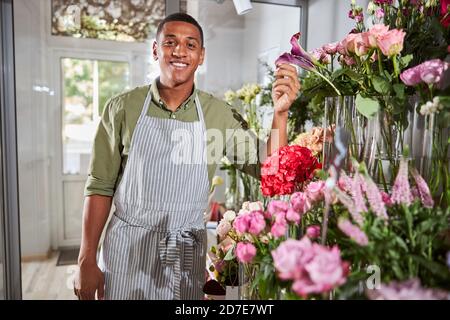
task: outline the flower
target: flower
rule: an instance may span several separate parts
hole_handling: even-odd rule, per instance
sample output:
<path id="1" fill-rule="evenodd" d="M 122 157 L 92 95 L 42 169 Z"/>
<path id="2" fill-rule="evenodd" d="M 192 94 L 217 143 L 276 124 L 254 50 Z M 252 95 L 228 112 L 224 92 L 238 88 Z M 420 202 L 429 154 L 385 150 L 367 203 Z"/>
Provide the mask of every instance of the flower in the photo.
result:
<path id="1" fill-rule="evenodd" d="M 273 224 L 271 228 L 271 233 L 274 237 L 275 238 L 279 238 L 286 235 L 287 227 L 287 222 L 285 221 L 278 221 Z"/>
<path id="2" fill-rule="evenodd" d="M 391 5 L 393 2 L 393 0 L 373 0 L 373 3 L 377 5 L 385 5 L 383 4 Z"/>
<path id="3" fill-rule="evenodd" d="M 330 43 L 323 46 L 322 48 L 327 54 L 332 55 L 336 54 L 338 45 L 338 42 L 333 42 L 335 43 Z"/>
<path id="4" fill-rule="evenodd" d="M 285 212 L 289 209 L 289 205 L 287 202 L 280 200 L 273 200 L 269 202 L 267 209 L 267 214 L 266 218 L 270 219 L 274 216 L 280 212 Z"/>
<path id="5" fill-rule="evenodd" d="M 442 18 L 441 23 L 444 28 L 448 28 L 450 25 L 450 13 L 449 15 L 450 9 L 450 1 L 446 0 L 441 0 L 441 14 Z"/>
<path id="6" fill-rule="evenodd" d="M 307 212 L 311 209 L 312 206 L 310 201 L 305 193 L 301 192 L 297 192 L 292 195 L 290 200 L 291 202 L 292 208 L 297 212 L 301 214 L 303 214 Z"/>
<path id="7" fill-rule="evenodd" d="M 323 145 L 324 141 L 328 142 L 332 142 L 333 136 L 333 132 L 332 128 L 328 128 L 325 130 L 320 127 L 314 127 L 311 131 L 299 134 L 296 138 L 293 143 L 295 145 L 299 145 L 306 148 L 310 149 L 313 155 L 316 156 L 323 152 Z"/>
<path id="8" fill-rule="evenodd" d="M 316 60 L 312 55 L 308 53 L 299 45 L 299 41 L 301 33 L 297 33 L 292 36 L 291 41 L 292 46 L 291 53 L 284 53 L 276 60 L 275 65 L 283 63 L 292 63 L 297 65 L 306 70 L 312 70 L 315 68 Z"/>
<path id="9" fill-rule="evenodd" d="M 426 289 L 422 287 L 419 279 L 412 279 L 402 282 L 396 282 L 394 281 L 388 284 L 381 284 L 380 289 L 374 290 L 367 290 L 366 293 L 369 299 L 374 300 L 446 300 L 448 296 L 448 293 L 444 291 L 435 289 Z"/>
<path id="10" fill-rule="evenodd" d="M 258 235 L 263 231 L 266 226 L 266 223 L 262 212 L 258 211 L 253 211 L 247 216 L 248 226 L 248 232 L 253 235 L 257 236 Z"/>
<path id="11" fill-rule="evenodd" d="M 237 244 L 236 251 L 236 255 L 239 261 L 243 263 L 249 263 L 252 261 L 256 254 L 256 249 L 254 245 L 250 243 L 246 243 L 240 242 Z"/>
<path id="12" fill-rule="evenodd" d="M 244 214 L 246 215 L 238 215 L 238 217 L 234 220 L 233 225 L 233 226 L 238 233 L 238 234 L 242 234 L 241 235 L 247 232 L 249 228 L 249 214 Z"/>
<path id="13" fill-rule="evenodd" d="M 406 34 L 405 32 L 401 30 L 394 29 L 382 34 L 377 36 L 377 44 L 380 49 L 385 56 L 390 57 L 397 55 L 403 50 L 403 46 L 404 38 Z"/>
<path id="14" fill-rule="evenodd" d="M 367 36 L 367 40 L 366 40 L 371 48 L 376 48 L 378 47 L 378 43 L 377 41 L 378 37 L 384 36 L 389 30 L 389 27 L 383 24 L 375 24 L 375 25 L 371 27 L 366 35 Z"/>
<path id="15" fill-rule="evenodd" d="M 320 237 L 321 229 L 322 228 L 318 225 L 314 225 L 307 227 L 306 232 L 306 236 L 310 238 L 311 239 L 315 239 L 319 237 Z"/>
<path id="16" fill-rule="evenodd" d="M 362 191 L 362 185 L 363 181 L 361 176 L 359 175 L 361 174 L 355 174 L 352 181 L 352 185 L 351 192 L 353 197 L 355 208 L 355 210 L 359 213 L 363 212 L 367 212 L 368 210 L 366 206 Z"/>
<path id="17" fill-rule="evenodd" d="M 274 262 L 275 269 L 277 270 L 279 278 L 285 280 L 292 280 L 300 277 L 303 268 L 306 263 L 311 260 L 313 255 L 311 242 L 306 236 L 300 240 L 289 239 L 280 244 L 280 245 L 276 250 L 272 251 L 272 255 Z"/>
<path id="18" fill-rule="evenodd" d="M 393 203 L 400 204 L 411 205 L 413 199 L 408 179 L 408 162 L 404 159 L 400 160 L 400 164 L 397 176 L 394 182 L 394 184 L 391 199 Z"/>
<path id="19" fill-rule="evenodd" d="M 325 182 L 321 180 L 316 182 L 312 182 L 306 187 L 305 192 L 307 197 L 311 202 L 312 203 L 317 202 L 323 199 L 324 195 Z"/>
<path id="20" fill-rule="evenodd" d="M 218 176 L 214 176 L 214 178 L 212 180 L 212 185 L 215 186 L 222 185 L 223 183 L 224 182 L 222 177 Z"/>
<path id="21" fill-rule="evenodd" d="M 258 201 L 256 202 L 250 202 L 248 205 L 248 210 L 251 211 L 262 211 L 264 210 L 262 202 Z"/>
<path id="22" fill-rule="evenodd" d="M 441 81 L 443 73 L 448 69 L 449 63 L 441 60 L 439 59 L 434 59 L 432 60 L 426 61 L 420 65 L 419 72 L 420 70 L 420 76 L 423 82 L 430 84 L 438 83 Z"/>
<path id="23" fill-rule="evenodd" d="M 326 247 L 317 244 L 313 244 L 314 258 L 305 265 L 305 269 L 308 273 L 311 280 L 318 286 L 319 292 L 328 291 L 338 285 L 342 285 L 346 280 L 346 265 L 342 262 L 339 248 L 336 246 L 330 249 Z"/>
<path id="24" fill-rule="evenodd" d="M 223 218 L 223 219 L 231 223 L 236 218 L 236 214 L 235 212 L 231 210 L 228 210 L 224 213 Z"/>
<path id="25" fill-rule="evenodd" d="M 291 208 L 286 212 L 286 216 L 285 217 L 287 221 L 292 222 L 298 224 L 300 222 L 301 216 L 297 211 Z"/>
<path id="26" fill-rule="evenodd" d="M 296 145 L 286 146 L 279 149 L 266 159 L 261 169 L 261 189 L 264 196 L 269 196 L 291 194 L 305 182 L 313 177 L 315 170 L 320 168 L 320 165 L 315 157 L 313 157 L 309 149 Z"/>
<path id="27" fill-rule="evenodd" d="M 442 105 L 440 102 L 440 98 L 437 96 L 433 98 L 433 101 L 429 101 L 421 106 L 420 109 L 420 113 L 425 116 L 426 115 L 430 115 L 434 113 L 438 113 L 442 110 L 444 109 L 443 103 Z"/>
<path id="28" fill-rule="evenodd" d="M 389 195 L 383 199 L 383 195 L 377 186 L 369 175 L 365 176 L 366 195 L 371 209 L 376 215 L 379 219 L 380 218 L 387 221 L 388 217 L 385 205 L 386 201 L 390 203 Z"/>
<path id="29" fill-rule="evenodd" d="M 231 229 L 232 227 L 229 221 L 223 219 L 219 224 L 217 227 L 217 234 L 218 234 L 220 238 L 224 238 L 228 233 Z"/>
<path id="30" fill-rule="evenodd" d="M 425 181 L 415 168 L 412 168 L 412 174 L 415 180 L 420 199 L 423 205 L 428 208 L 433 208 L 434 204 L 434 202 L 427 184 Z"/>
<path id="31" fill-rule="evenodd" d="M 422 82 L 422 78 L 420 76 L 420 71 L 421 65 L 415 67 L 407 69 L 401 73 L 400 78 L 405 85 L 410 86 L 415 86 L 421 83 Z"/>
<path id="32" fill-rule="evenodd" d="M 366 246 L 368 243 L 368 239 L 366 234 L 359 228 L 351 223 L 349 220 L 341 218 L 338 223 L 338 227 L 342 232 L 353 240 L 358 244 L 361 246 Z"/>

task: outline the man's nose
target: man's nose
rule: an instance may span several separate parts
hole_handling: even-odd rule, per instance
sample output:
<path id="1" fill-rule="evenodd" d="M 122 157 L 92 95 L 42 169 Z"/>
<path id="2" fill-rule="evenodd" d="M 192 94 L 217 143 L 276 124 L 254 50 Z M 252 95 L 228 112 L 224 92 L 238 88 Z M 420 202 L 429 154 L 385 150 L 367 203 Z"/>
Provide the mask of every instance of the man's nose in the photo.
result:
<path id="1" fill-rule="evenodd" d="M 173 55 L 178 56 L 185 56 L 186 54 L 186 49 L 184 45 L 180 43 L 181 44 L 179 44 L 174 48 Z"/>

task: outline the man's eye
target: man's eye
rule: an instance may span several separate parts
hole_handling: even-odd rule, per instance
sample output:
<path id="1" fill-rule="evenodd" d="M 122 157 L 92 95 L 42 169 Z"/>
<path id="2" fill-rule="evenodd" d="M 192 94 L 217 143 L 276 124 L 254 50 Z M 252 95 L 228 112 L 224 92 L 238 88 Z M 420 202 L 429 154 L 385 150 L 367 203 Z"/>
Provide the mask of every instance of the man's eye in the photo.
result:
<path id="1" fill-rule="evenodd" d="M 193 43 L 189 43 L 188 46 L 188 48 L 193 49 L 197 48 L 195 47 L 197 46 Z"/>
<path id="2" fill-rule="evenodd" d="M 166 41 L 164 44 L 168 46 L 171 46 L 175 44 L 175 42 L 171 40 L 170 41 Z"/>

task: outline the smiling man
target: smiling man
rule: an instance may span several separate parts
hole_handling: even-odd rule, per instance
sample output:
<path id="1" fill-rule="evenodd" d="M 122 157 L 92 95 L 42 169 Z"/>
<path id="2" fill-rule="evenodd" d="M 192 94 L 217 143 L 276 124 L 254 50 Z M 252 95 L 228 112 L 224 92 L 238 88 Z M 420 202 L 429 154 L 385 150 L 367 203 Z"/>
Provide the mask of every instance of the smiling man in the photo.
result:
<path id="1" fill-rule="evenodd" d="M 203 299 L 202 288 L 205 278 L 206 235 L 203 214 L 207 206 L 210 184 L 219 159 L 224 153 L 245 172 L 258 178 L 261 160 L 277 148 L 287 144 L 287 123 L 288 111 L 300 88 L 296 68 L 285 64 L 278 66 L 272 93 L 274 104 L 273 132 L 266 143 L 262 143 L 249 131 L 241 116 L 227 104 L 196 88 L 194 84 L 195 71 L 203 62 L 205 55 L 203 32 L 197 21 L 187 14 L 177 13 L 166 18 L 159 24 L 156 40 L 153 45 L 153 58 L 159 61 L 160 75 L 150 86 L 139 87 L 110 99 L 105 108 L 95 138 L 88 180 L 86 184 L 81 247 L 79 257 L 79 270 L 75 278 L 74 289 L 79 299 L 140 299 Z M 175 133 L 180 133 L 191 154 L 191 158 L 208 160 L 178 163 L 173 160 L 173 153 L 180 141 L 174 141 Z M 113 200 L 116 207 L 107 228 L 97 264 L 97 250 L 101 234 L 106 224 Z M 221 149 L 221 155 L 214 157 L 205 138 L 213 135 Z"/>

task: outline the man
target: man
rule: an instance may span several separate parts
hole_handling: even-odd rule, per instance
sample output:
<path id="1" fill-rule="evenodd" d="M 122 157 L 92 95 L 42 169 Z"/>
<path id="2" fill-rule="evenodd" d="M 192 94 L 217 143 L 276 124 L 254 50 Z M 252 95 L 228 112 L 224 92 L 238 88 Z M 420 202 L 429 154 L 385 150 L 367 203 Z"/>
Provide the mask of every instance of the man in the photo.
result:
<path id="1" fill-rule="evenodd" d="M 227 149 L 226 153 L 235 161 L 241 160 L 241 169 L 258 177 L 259 158 L 254 135 L 251 146 L 246 139 L 244 151 L 236 151 L 236 138 L 245 126 L 239 115 L 223 102 L 194 88 L 194 77 L 197 67 L 203 63 L 205 52 L 202 29 L 196 20 L 186 14 L 179 13 L 167 17 L 159 24 L 156 40 L 153 45 L 153 58 L 159 61 L 160 77 L 149 86 L 137 88 L 113 98 L 107 104 L 95 138 L 89 177 L 86 184 L 81 247 L 79 257 L 79 268 L 74 283 L 74 290 L 79 299 L 109 299 L 201 299 L 205 272 L 206 234 L 204 228 L 203 213 L 207 205 L 209 187 L 216 165 L 208 152 L 208 165 L 203 161 L 181 162 L 174 161 L 174 151 L 180 144 L 172 138 L 176 132 L 188 140 L 190 159 L 202 159 L 208 147 L 204 138 L 207 131 L 221 132 Z M 268 155 L 273 151 L 271 145 L 278 147 L 287 145 L 287 125 L 288 109 L 296 97 L 300 86 L 295 67 L 286 64 L 278 66 L 273 87 L 274 115 L 272 128 L 279 134 L 270 135 L 266 151 Z M 107 228 L 98 266 L 96 258 L 98 243 L 110 211 L 113 198 L 116 209 Z M 227 137 L 226 131 L 231 129 L 232 135 Z"/>

